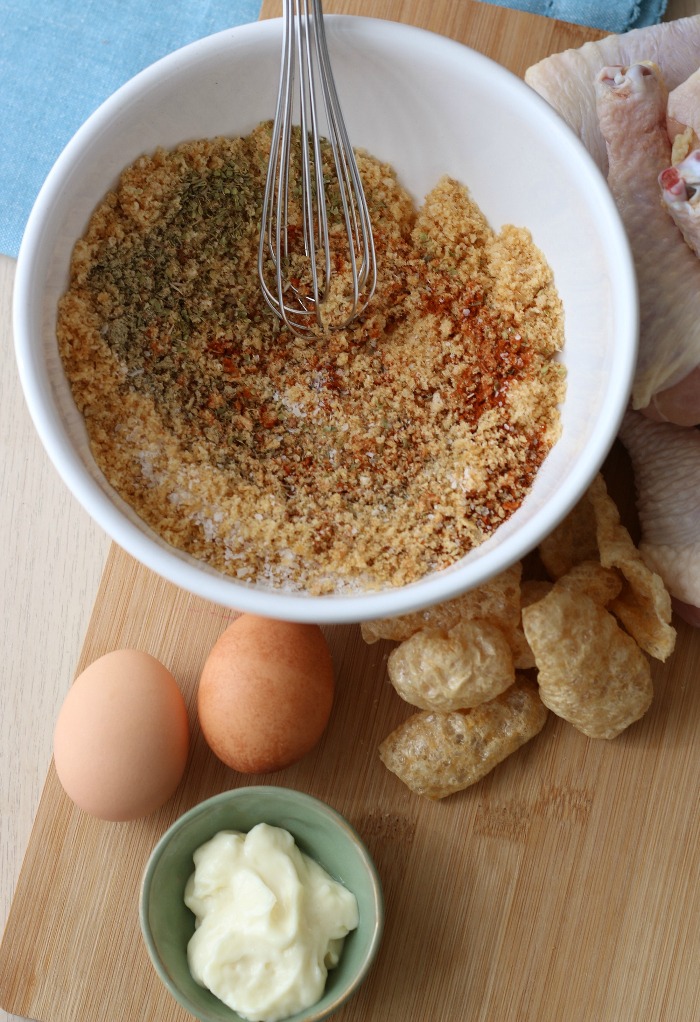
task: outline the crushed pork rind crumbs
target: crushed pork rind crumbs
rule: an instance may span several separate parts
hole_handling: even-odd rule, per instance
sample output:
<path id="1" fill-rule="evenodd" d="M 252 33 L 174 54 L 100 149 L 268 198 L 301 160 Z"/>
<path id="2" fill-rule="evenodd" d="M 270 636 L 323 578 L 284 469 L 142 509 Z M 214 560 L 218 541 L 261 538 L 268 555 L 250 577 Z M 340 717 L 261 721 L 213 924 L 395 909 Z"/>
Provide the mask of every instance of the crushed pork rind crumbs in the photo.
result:
<path id="1" fill-rule="evenodd" d="M 525 229 L 508 225 L 495 235 L 463 185 L 446 177 L 437 183 L 418 212 L 391 168 L 363 152 L 357 155 L 374 225 L 379 275 L 377 291 L 366 312 L 347 329 L 301 340 L 282 328 L 262 298 L 256 269 L 260 210 L 270 142 L 270 125 L 262 124 L 247 137 L 195 141 L 138 158 L 96 210 L 73 255 L 69 289 L 59 304 L 58 346 L 98 464 L 117 492 L 164 540 L 236 579 L 311 593 L 366 590 L 406 584 L 452 564 L 487 537 L 519 507 L 560 430 L 558 406 L 565 396 L 565 372 L 556 356 L 563 344 L 563 311 L 548 266 Z"/>

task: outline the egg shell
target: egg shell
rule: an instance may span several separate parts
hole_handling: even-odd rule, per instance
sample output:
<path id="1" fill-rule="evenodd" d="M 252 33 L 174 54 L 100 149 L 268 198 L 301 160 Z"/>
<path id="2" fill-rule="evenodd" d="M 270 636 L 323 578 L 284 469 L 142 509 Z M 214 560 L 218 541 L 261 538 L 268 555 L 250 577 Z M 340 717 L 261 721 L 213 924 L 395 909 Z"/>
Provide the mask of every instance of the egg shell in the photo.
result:
<path id="1" fill-rule="evenodd" d="M 237 619 L 222 633 L 205 662 L 198 689 L 199 721 L 206 741 L 216 756 L 228 766 L 242 773 L 268 773 L 284 768 L 301 759 L 318 743 L 327 725 L 333 703 L 334 685 L 332 657 L 321 629 L 316 625 L 285 622 L 244 614 Z"/>
<path id="2" fill-rule="evenodd" d="M 189 725 L 185 703 L 174 676 L 156 658 L 142 651 L 122 648 L 101 656 L 76 678 L 59 712 L 54 731 L 54 761 L 59 780 L 66 793 L 80 809 L 103 820 L 124 821 L 146 816 L 164 804 L 176 789 L 184 773 L 189 749 Z"/>

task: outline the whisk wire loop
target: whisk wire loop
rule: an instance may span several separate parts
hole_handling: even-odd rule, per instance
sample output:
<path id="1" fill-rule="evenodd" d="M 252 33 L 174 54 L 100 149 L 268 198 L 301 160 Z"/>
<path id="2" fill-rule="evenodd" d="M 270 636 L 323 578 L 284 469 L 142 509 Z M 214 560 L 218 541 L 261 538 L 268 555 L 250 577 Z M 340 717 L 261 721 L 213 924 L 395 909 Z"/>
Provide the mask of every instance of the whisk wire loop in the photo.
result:
<path id="1" fill-rule="evenodd" d="M 360 291 L 368 285 L 372 294 L 376 286 L 376 265 L 369 211 L 366 201 L 352 202 L 352 195 L 364 196 L 362 183 L 354 153 L 342 114 L 330 63 L 323 19 L 318 23 L 319 61 L 325 71 L 321 78 L 325 92 L 326 108 L 333 123 L 330 138 L 336 164 L 342 171 L 337 175 L 346 229 L 349 237 L 363 239 L 358 251 L 362 254 L 362 263 L 357 270 L 355 246 L 350 246 L 350 257 L 352 262 L 355 306 L 359 305 Z"/>
<path id="2" fill-rule="evenodd" d="M 280 78 L 263 206 L 257 267 L 265 301 L 292 332 L 303 335 L 346 327 L 365 307 L 376 287 L 376 260 L 370 216 L 356 159 L 342 115 L 328 51 L 321 0 L 284 0 L 284 21 Z M 332 293 L 332 277 L 336 266 L 347 266 L 348 283 L 334 317 L 326 315 L 325 305 Z M 338 209 L 331 210 L 344 230 L 344 244 L 338 249 L 341 234 L 329 217 L 329 191 L 337 192 Z M 299 113 L 299 147 L 295 151 L 293 119 Z M 324 127 L 328 144 L 325 168 L 322 141 Z M 298 193 L 296 218 L 292 219 L 296 189 Z M 301 254 L 306 272 L 298 273 Z"/>
<path id="3" fill-rule="evenodd" d="M 315 198 L 323 194 L 324 183 L 317 104 L 315 62 L 318 58 L 318 38 L 312 30 L 315 12 L 310 10 L 307 0 L 301 0 L 301 16 L 297 37 L 301 95 L 302 99 L 300 105 L 303 172 L 302 200 L 304 231 L 304 252 L 313 266 L 317 264 L 316 238 L 323 244 L 324 273 L 320 284 L 318 273 L 312 276 L 314 308 L 326 298 L 330 272 L 330 251 L 326 203 Z M 310 146 L 302 144 L 304 139 L 310 139 Z"/>

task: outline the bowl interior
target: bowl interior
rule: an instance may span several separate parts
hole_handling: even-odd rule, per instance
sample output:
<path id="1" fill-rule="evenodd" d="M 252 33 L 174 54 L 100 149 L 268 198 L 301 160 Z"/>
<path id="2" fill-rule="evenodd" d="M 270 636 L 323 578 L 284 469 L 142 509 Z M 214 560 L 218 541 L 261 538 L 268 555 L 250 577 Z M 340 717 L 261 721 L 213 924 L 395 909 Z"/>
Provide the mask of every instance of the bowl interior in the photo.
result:
<path id="1" fill-rule="evenodd" d="M 194 869 L 192 852 L 222 829 L 247 831 L 261 821 L 289 830 L 301 850 L 321 864 L 328 873 L 353 892 L 357 900 L 360 920 L 358 928 L 347 936 L 339 965 L 329 973 L 323 998 L 311 1009 L 291 1018 L 318 1021 L 332 1012 L 360 985 L 379 947 L 383 925 L 383 905 L 380 881 L 368 853 L 350 825 L 330 807 L 301 792 L 273 787 L 252 787 L 222 793 L 193 808 L 174 824 L 154 849 L 143 877 L 140 910 L 143 935 L 156 971 L 180 1004 L 197 1017 L 218 1022 L 231 1022 L 241 1017 L 192 979 L 187 962 L 186 946 L 194 930 L 194 916 L 182 900 L 186 881 Z"/>
<path id="2" fill-rule="evenodd" d="M 109 99 L 78 132 L 55 165 L 33 210 L 19 256 L 14 306 L 16 346 L 21 379 L 35 424 L 50 456 L 72 492 L 113 539 L 143 563 L 180 586 L 222 604 L 282 618 L 315 621 L 355 621 L 405 612 L 454 595 L 492 576 L 535 546 L 576 502 L 607 454 L 628 398 L 636 354 L 637 310 L 634 274 L 624 230 L 602 176 L 578 139 L 537 94 L 504 68 L 460 44 L 414 28 L 373 19 L 329 16 L 327 34 L 340 98 L 352 143 L 393 164 L 418 203 L 445 173 L 465 183 L 495 229 L 508 222 L 529 228 L 553 269 L 565 310 L 568 393 L 562 412 L 563 435 L 543 465 L 524 504 L 492 538 L 451 568 L 407 587 L 376 593 L 315 597 L 272 591 L 226 578 L 165 544 L 114 494 L 93 462 L 82 421 L 73 403 L 55 346 L 56 302 L 66 288 L 71 251 L 96 204 L 117 181 L 120 171 L 141 153 L 194 138 L 245 133 L 274 114 L 282 22 L 262 22 L 220 33 L 180 50 L 141 73 Z"/>

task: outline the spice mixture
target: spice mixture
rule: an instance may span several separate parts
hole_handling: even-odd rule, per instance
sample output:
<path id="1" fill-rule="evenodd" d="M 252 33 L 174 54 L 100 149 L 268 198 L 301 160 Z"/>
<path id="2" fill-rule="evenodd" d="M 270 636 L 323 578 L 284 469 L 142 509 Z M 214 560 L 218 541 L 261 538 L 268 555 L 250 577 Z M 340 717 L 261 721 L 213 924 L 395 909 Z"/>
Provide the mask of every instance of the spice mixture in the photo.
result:
<path id="1" fill-rule="evenodd" d="M 489 535 L 519 507 L 560 428 L 557 405 L 565 393 L 565 373 L 555 356 L 563 344 L 563 314 L 549 268 L 526 230 L 509 226 L 494 234 L 463 185 L 444 177 L 417 211 L 388 166 L 361 152 L 358 160 L 372 216 L 379 274 L 377 290 L 365 313 L 347 329 L 301 340 L 283 328 L 262 299 L 257 271 L 259 225 L 271 127 L 266 123 L 244 138 L 197 141 L 137 159 L 96 211 L 73 254 L 70 288 L 59 304 L 59 349 L 97 461 L 113 487 L 164 540 L 238 579 L 319 593 L 403 585 L 453 563 Z"/>

